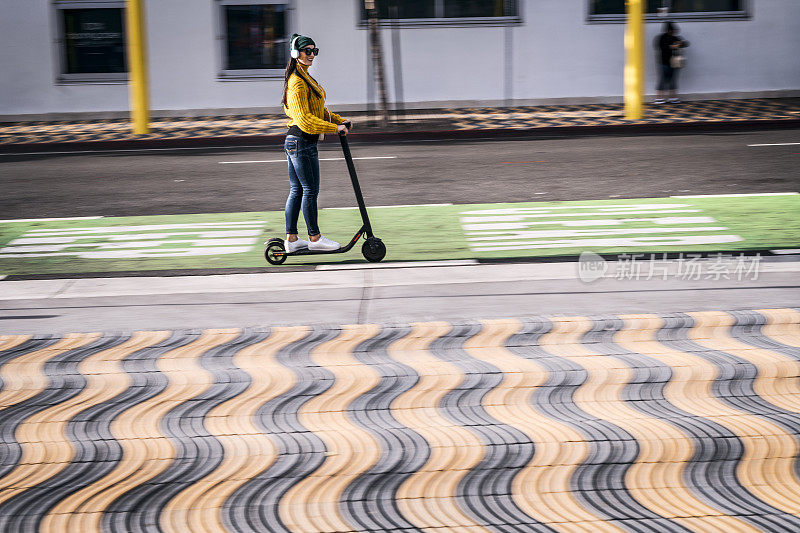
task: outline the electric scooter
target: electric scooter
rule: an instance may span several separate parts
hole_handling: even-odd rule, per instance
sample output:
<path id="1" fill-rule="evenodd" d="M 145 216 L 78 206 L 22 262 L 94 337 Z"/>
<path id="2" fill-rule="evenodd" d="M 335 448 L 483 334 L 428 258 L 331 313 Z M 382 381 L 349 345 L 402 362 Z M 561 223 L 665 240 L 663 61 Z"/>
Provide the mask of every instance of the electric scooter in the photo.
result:
<path id="1" fill-rule="evenodd" d="M 346 136 L 346 134 L 339 134 L 341 144 L 362 220 L 362 225 L 348 244 L 335 250 L 321 250 L 317 251 L 306 249 L 301 249 L 291 253 L 285 250 L 284 240 L 280 238 L 273 238 L 268 241 L 265 253 L 266 260 L 273 265 L 279 265 L 285 262 L 288 256 L 298 256 L 345 253 L 351 250 L 362 236 L 366 234 L 366 238 L 362 245 L 362 254 L 369 262 L 379 262 L 385 257 L 386 247 L 381 240 L 373 235 L 370 223 Z"/>

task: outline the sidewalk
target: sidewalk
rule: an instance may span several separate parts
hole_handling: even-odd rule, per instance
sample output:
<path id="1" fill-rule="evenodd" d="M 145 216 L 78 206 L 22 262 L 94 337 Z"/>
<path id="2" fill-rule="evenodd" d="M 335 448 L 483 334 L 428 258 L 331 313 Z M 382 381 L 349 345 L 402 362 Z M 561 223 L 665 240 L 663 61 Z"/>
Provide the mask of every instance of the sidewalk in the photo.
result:
<path id="1" fill-rule="evenodd" d="M 791 307 L 750 310 L 597 316 L 527 316 L 499 320 L 280 327 L 226 328 L 45 335 L 0 335 L 3 387 L 0 393 L 4 453 L 0 467 L 0 523 L 5 531 L 153 531 L 238 531 L 467 532 L 490 531 L 800 531 L 800 483 L 794 473 L 800 429 L 796 385 L 800 372 L 800 313 Z"/>
<path id="2" fill-rule="evenodd" d="M 658 131 L 684 129 L 688 127 L 723 128 L 800 127 L 800 97 L 767 99 L 691 101 L 679 104 L 647 105 L 644 119 L 635 121 L 625 119 L 622 104 L 555 105 L 500 108 L 474 108 L 410 110 L 401 115 L 394 115 L 387 128 L 379 126 L 376 116 L 360 112 L 345 114 L 356 122 L 357 126 L 353 133 L 363 140 L 411 137 L 418 138 L 449 136 L 470 137 L 475 135 L 565 132 L 592 133 L 631 131 Z M 174 146 L 277 142 L 285 132 L 286 116 L 260 114 L 210 117 L 158 118 L 153 120 L 151 134 L 133 135 L 128 119 L 7 123 L 0 126 L 0 152 L 52 149 L 58 147 L 66 149 L 90 146 L 98 148 L 118 148 L 125 145 L 148 146 Z"/>
<path id="3" fill-rule="evenodd" d="M 506 318 L 510 316 L 641 313 L 663 313 L 773 307 L 796 307 L 800 297 L 798 257 L 743 257 L 743 267 L 711 257 L 697 260 L 640 258 L 641 269 L 625 258 L 591 262 L 563 261 L 550 263 L 398 262 L 369 266 L 361 264 L 318 265 L 295 271 L 255 269 L 238 273 L 211 272 L 201 275 L 144 271 L 74 278 L 62 275 L 49 279 L 28 279 L 19 275 L 0 281 L 0 332 L 34 334 L 73 332 L 238 327 L 263 324 L 287 326 L 341 323 L 386 323 L 428 321 L 464 321 L 475 317 Z"/>

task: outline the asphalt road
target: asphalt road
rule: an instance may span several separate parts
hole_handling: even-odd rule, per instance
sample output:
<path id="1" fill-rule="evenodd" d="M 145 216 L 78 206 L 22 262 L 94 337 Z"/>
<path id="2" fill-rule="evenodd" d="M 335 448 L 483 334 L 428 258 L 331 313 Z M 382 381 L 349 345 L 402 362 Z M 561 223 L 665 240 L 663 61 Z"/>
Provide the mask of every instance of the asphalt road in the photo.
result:
<path id="1" fill-rule="evenodd" d="M 800 130 L 740 133 L 609 136 L 429 142 L 352 143 L 353 156 L 360 158 L 356 163 L 368 205 L 498 202 L 541 200 L 571 200 L 668 196 L 674 194 L 705 194 L 797 191 L 800 186 L 800 145 L 751 147 L 747 145 L 798 142 Z M 283 207 L 287 190 L 286 169 L 281 145 L 256 148 L 153 150 L 118 152 L 0 155 L 1 219 L 90 216 L 116 216 L 278 210 Z M 343 160 L 322 161 L 321 207 L 343 207 L 355 204 Z M 341 158 L 341 149 L 334 138 L 320 145 L 320 158 Z M 275 161 L 252 163 L 228 163 L 239 161 Z"/>

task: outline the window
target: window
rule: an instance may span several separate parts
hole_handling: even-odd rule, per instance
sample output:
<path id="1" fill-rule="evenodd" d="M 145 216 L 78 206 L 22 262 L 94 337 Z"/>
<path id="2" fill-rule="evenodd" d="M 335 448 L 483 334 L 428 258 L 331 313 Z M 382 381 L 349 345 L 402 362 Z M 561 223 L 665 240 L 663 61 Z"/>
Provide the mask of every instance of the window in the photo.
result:
<path id="1" fill-rule="evenodd" d="M 501 17 L 511 15 L 512 7 L 510 2 L 505 2 L 502 0 L 486 1 L 474 0 L 443 0 L 444 18 L 476 17 L 482 17 L 486 18 L 493 17 Z"/>
<path id="2" fill-rule="evenodd" d="M 436 17 L 435 0 L 376 0 L 376 6 L 379 19 L 390 19 L 394 18 L 403 19 L 430 19 Z M 364 17 L 367 16 L 365 11 Z"/>
<path id="3" fill-rule="evenodd" d="M 748 16 L 747 5 L 747 0 L 644 0 L 648 20 L 655 21 L 665 16 L 673 20 L 710 19 L 721 18 L 725 19 L 734 18 L 744 18 Z M 589 20 L 593 22 L 613 22 L 624 21 L 626 0 L 588 0 L 589 8 Z"/>
<path id="4" fill-rule="evenodd" d="M 375 0 L 379 20 L 383 23 L 388 24 L 396 20 L 405 25 L 438 25 L 481 24 L 502 24 L 519 22 L 519 16 L 517 0 Z M 365 4 L 362 0 L 362 22 L 366 22 L 367 17 Z"/>
<path id="5" fill-rule="evenodd" d="M 63 81 L 123 81 L 127 79 L 124 19 L 124 2 L 80 1 L 75 0 L 68 2 L 55 2 L 58 30 L 58 38 L 60 62 L 59 79 Z"/>
<path id="6" fill-rule="evenodd" d="M 221 46 L 222 77 L 258 77 L 282 75 L 288 60 L 288 17 L 289 5 L 285 2 L 270 2 L 266 0 L 219 0 L 220 6 Z"/>
<path id="7" fill-rule="evenodd" d="M 697 13 L 704 12 L 708 13 L 719 12 L 739 12 L 743 11 L 743 0 L 673 0 L 669 2 L 664 3 L 672 6 L 663 6 L 669 8 L 671 12 L 678 13 Z"/>

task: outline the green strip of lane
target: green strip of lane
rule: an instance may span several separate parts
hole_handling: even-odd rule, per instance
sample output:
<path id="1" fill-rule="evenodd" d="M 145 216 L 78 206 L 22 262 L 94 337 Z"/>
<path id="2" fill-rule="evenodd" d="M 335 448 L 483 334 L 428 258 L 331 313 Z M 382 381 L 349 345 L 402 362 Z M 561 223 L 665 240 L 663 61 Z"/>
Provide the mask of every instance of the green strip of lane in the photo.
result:
<path id="1" fill-rule="evenodd" d="M 577 255 L 586 250 L 602 254 L 680 251 L 732 252 L 756 249 L 800 247 L 800 195 L 772 196 L 626 199 L 560 202 L 541 202 L 376 208 L 370 210 L 374 231 L 388 245 L 387 261 L 429 260 Z M 20 221 L 0 222 L 0 275 L 264 267 L 263 243 L 270 237 L 283 234 L 283 212 L 236 213 L 103 218 L 87 220 Z M 326 234 L 344 244 L 361 223 L 356 209 L 325 209 L 321 214 L 321 225 Z M 360 246 L 348 254 L 288 259 L 287 265 L 361 261 Z"/>

